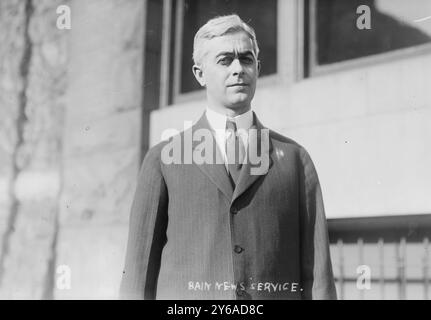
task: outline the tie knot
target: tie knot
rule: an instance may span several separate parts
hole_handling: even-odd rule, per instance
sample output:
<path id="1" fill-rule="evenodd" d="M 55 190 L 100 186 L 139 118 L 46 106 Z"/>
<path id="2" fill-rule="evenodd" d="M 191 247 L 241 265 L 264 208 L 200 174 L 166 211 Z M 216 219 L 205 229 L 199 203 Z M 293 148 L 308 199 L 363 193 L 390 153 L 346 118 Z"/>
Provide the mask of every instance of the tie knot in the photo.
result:
<path id="1" fill-rule="evenodd" d="M 235 132 L 237 131 L 237 127 L 235 121 L 230 119 L 227 119 L 226 124 L 226 130 L 233 130 L 231 131 Z"/>

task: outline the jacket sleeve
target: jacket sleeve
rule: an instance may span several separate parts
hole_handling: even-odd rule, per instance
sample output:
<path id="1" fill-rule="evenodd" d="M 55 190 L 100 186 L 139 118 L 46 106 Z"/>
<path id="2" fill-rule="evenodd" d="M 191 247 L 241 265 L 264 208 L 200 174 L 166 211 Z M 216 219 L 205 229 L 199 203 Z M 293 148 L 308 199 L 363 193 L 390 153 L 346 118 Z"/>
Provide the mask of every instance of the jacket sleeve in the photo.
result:
<path id="1" fill-rule="evenodd" d="M 147 154 L 144 160 L 139 174 L 137 186 L 132 205 L 129 223 L 129 231 L 125 263 L 120 288 L 120 299 L 144 299 L 153 300 L 156 296 L 157 280 L 160 267 L 162 250 L 166 242 L 168 195 L 164 179 L 161 171 L 160 154 L 156 149 L 151 149 Z"/>
<path id="2" fill-rule="evenodd" d="M 302 167 L 300 170 L 300 207 L 301 267 L 301 279 L 302 295 L 303 299 L 337 299 L 330 256 L 328 232 L 321 189 L 317 173 L 314 165 L 308 153 L 302 148 L 301 159 Z"/>

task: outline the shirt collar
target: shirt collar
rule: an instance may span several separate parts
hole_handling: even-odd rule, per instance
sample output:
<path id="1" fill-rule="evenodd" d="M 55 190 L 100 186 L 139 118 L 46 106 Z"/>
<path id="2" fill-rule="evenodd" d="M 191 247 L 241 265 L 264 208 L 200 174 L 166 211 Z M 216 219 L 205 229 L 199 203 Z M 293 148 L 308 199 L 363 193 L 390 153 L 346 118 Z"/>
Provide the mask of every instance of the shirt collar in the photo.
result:
<path id="1" fill-rule="evenodd" d="M 209 123 L 213 130 L 225 130 L 226 126 L 227 116 L 221 113 L 219 113 L 207 107 L 206 112 L 207 119 Z M 237 130 L 243 129 L 244 130 L 248 130 L 253 124 L 253 113 L 251 109 L 245 113 L 237 116 L 233 118 L 237 126 Z"/>

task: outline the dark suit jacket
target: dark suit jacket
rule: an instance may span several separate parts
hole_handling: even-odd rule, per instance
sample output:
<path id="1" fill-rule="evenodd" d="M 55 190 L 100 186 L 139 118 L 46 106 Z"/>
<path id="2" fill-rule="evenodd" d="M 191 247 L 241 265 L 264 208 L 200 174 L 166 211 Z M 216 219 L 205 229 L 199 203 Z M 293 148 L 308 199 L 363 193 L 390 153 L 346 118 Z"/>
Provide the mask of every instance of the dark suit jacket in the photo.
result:
<path id="1" fill-rule="evenodd" d="M 250 175 L 250 164 L 244 165 L 236 189 L 232 187 L 224 164 L 166 164 L 161 161 L 161 151 L 168 142 L 163 142 L 149 150 L 143 162 L 131 211 L 129 235 L 125 265 L 120 292 L 121 298 L 136 299 L 335 299 L 336 295 L 329 250 L 327 228 L 321 191 L 317 174 L 311 159 L 306 150 L 295 142 L 269 130 L 269 146 L 260 150 L 269 157 L 269 168 L 264 175 Z M 205 115 L 190 130 L 210 128 Z M 259 130 L 266 129 L 254 115 L 255 127 Z M 187 131 L 178 136 L 183 138 Z"/>

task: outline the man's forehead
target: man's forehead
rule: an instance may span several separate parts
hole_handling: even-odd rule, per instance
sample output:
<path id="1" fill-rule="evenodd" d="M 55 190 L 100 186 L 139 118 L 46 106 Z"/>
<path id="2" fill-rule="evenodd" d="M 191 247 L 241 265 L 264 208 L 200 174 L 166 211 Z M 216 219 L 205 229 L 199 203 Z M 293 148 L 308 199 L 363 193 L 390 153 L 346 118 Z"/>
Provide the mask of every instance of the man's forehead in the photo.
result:
<path id="1" fill-rule="evenodd" d="M 211 54 L 216 56 L 222 53 L 241 54 L 245 54 L 249 53 L 254 54 L 254 47 L 252 39 L 245 33 L 242 32 L 240 33 L 229 34 L 217 37 L 216 37 L 208 41 L 207 46 L 207 53 L 211 53 Z"/>

